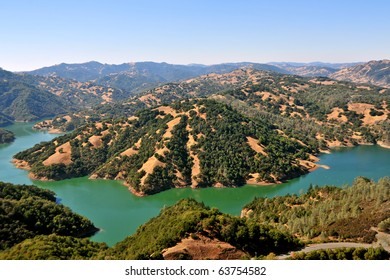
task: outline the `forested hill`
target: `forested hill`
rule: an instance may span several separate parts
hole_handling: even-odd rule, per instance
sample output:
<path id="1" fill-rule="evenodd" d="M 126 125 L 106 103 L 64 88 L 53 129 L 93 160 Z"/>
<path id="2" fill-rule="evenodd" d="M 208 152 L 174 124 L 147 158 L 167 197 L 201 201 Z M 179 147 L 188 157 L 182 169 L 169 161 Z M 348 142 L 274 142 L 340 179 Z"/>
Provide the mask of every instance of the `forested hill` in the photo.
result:
<path id="1" fill-rule="evenodd" d="M 12 142 L 15 138 L 15 137 L 14 133 L 8 130 L 7 130 L 0 128 L 0 144 L 7 143 L 8 143 Z"/>
<path id="2" fill-rule="evenodd" d="M 271 124 L 244 116 L 230 107 L 211 100 L 193 100 L 173 103 L 169 106 L 162 106 L 152 109 L 141 110 L 134 116 L 115 120 L 98 122 L 78 129 L 73 132 L 47 143 L 39 144 L 30 149 L 15 155 L 16 159 L 26 161 L 31 167 L 31 171 L 36 178 L 61 179 L 89 175 L 93 177 L 124 180 L 133 192 L 140 195 L 152 194 L 171 188 L 186 186 L 205 187 L 217 185 L 230 186 L 238 186 L 248 183 L 272 183 L 295 177 L 305 173 L 314 166 L 312 154 L 317 152 L 316 148 L 312 148 L 298 141 L 293 140 L 278 133 Z"/>
<path id="3" fill-rule="evenodd" d="M 186 199 L 178 202 L 173 206 L 162 209 L 160 214 L 140 227 L 135 234 L 120 242 L 106 252 L 106 258 L 111 259 L 234 259 L 250 258 L 260 255 L 265 256 L 272 252 L 276 253 L 285 252 L 301 247 L 300 241 L 291 235 L 267 225 L 249 222 L 247 220 L 222 213 L 215 208 L 211 209 L 203 204 L 191 199 Z"/>
<path id="4" fill-rule="evenodd" d="M 89 175 L 106 178 L 124 180 L 133 192 L 141 195 L 154 193 L 170 188 L 191 185 L 195 187 L 216 185 L 235 186 L 248 182 L 259 183 L 282 181 L 302 174 L 315 167 L 310 161 L 316 160 L 310 155 L 332 147 L 371 143 L 390 144 L 390 127 L 389 116 L 390 90 L 373 86 L 363 86 L 321 77 L 311 78 L 279 74 L 247 68 L 220 75 L 210 74 L 178 83 L 171 83 L 146 92 L 119 104 L 102 105 L 74 119 L 85 126 L 66 136 L 18 154 L 16 158 L 28 162 L 37 178 L 58 179 Z M 199 100 L 198 97 L 207 97 L 216 101 Z M 67 120 L 61 120 L 57 122 L 70 125 Z"/>
<path id="5" fill-rule="evenodd" d="M 211 98 L 230 105 L 247 116 L 268 120 L 287 135 L 300 140 L 311 145 L 319 145 L 322 149 L 326 149 L 339 146 L 351 146 L 359 144 L 376 143 L 390 145 L 390 112 L 388 104 L 390 103 L 390 90 L 372 86 L 362 86 L 346 82 L 340 82 L 321 77 L 315 78 L 304 78 L 297 76 L 271 74 L 262 78 L 256 83 L 213 95 Z"/>
<path id="6" fill-rule="evenodd" d="M 335 146 L 349 145 L 355 145 L 359 143 L 374 143 L 379 142 L 390 143 L 390 120 L 389 116 L 390 90 L 374 86 L 364 86 L 346 82 L 335 81 L 331 79 L 322 77 L 314 78 L 286 75 L 246 68 L 223 74 L 210 74 L 178 83 L 171 83 L 146 92 L 136 98 L 131 99 L 124 107 L 119 106 L 111 110 L 105 105 L 96 111 L 102 114 L 106 112 L 118 112 L 138 108 L 154 106 L 167 103 L 184 98 L 208 97 L 230 105 L 249 117 L 255 117 L 268 120 L 280 130 L 289 136 L 313 145 L 318 144 L 324 149 Z"/>
<path id="7" fill-rule="evenodd" d="M 56 199 L 53 192 L 40 189 L 34 186 L 20 185 L 16 185 L 0 182 L 0 219 L 1 223 L 0 234 L 0 251 L 5 249 L 10 248 L 14 245 L 27 239 L 42 235 L 48 235 L 55 234 L 61 236 L 70 236 L 75 237 L 90 236 L 98 230 L 89 220 L 79 215 L 74 213 L 68 208 L 56 203 Z"/>

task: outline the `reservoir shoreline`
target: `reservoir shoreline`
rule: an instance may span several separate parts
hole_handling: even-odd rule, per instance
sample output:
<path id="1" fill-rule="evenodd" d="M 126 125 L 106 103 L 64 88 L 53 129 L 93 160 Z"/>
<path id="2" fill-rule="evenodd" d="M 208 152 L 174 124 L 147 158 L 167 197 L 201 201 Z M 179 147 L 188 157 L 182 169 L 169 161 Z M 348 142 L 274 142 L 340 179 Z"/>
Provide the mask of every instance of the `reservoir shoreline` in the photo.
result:
<path id="1" fill-rule="evenodd" d="M 312 185 L 335 185 L 341 187 L 352 183 L 357 176 L 363 176 L 377 180 L 382 177 L 390 175 L 390 149 L 383 148 L 378 145 L 335 148 L 329 153 L 321 153 L 317 164 L 329 166 L 331 169 L 318 168 L 307 174 L 291 180 L 282 184 L 265 186 L 246 185 L 238 188 L 213 188 L 195 189 L 189 188 L 173 189 L 150 196 L 138 197 L 129 192 L 122 182 L 98 179 L 90 180 L 86 177 L 77 178 L 58 181 L 33 181 L 28 176 L 28 170 L 18 169 L 11 162 L 13 155 L 42 141 L 52 140 L 56 135 L 41 131 L 33 131 L 30 123 L 19 123 L 6 128 L 16 133 L 16 139 L 13 143 L 0 145 L 0 180 L 17 184 L 33 184 L 45 189 L 53 190 L 61 203 L 70 208 L 75 212 L 85 216 L 93 222 L 97 228 L 102 229 L 90 239 L 100 242 L 105 242 L 110 246 L 134 233 L 139 226 L 158 214 L 162 208 L 175 204 L 179 200 L 185 198 L 193 198 L 204 203 L 210 207 L 216 207 L 222 212 L 239 216 L 243 207 L 257 197 L 271 197 L 289 194 L 299 194 L 306 191 Z"/>

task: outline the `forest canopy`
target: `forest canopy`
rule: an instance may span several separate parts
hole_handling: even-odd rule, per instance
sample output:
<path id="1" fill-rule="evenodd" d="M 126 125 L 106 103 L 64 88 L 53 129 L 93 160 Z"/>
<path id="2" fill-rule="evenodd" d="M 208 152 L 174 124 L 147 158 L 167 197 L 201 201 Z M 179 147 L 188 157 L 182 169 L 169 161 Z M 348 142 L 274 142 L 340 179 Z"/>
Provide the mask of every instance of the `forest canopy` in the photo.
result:
<path id="1" fill-rule="evenodd" d="M 32 238 L 38 235 L 45 235 L 56 234 L 62 236 L 72 236 L 76 237 L 89 236 L 98 230 L 90 221 L 83 217 L 72 212 L 69 208 L 57 203 L 53 192 L 46 190 L 40 189 L 34 186 L 20 185 L 16 185 L 0 182 L 0 250 L 6 249 L 28 238 Z"/>

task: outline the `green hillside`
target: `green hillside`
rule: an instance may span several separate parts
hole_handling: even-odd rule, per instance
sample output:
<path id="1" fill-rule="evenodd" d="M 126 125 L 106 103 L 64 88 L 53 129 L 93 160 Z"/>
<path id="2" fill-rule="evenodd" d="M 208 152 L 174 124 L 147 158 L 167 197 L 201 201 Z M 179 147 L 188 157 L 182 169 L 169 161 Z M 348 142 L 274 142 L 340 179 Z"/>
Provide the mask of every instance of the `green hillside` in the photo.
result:
<path id="1" fill-rule="evenodd" d="M 267 198 L 258 198 L 244 207 L 243 215 L 254 221 L 271 225 L 281 230 L 285 230 L 296 236 L 308 240 L 335 241 L 353 241 L 370 243 L 374 241 L 376 232 L 371 229 L 390 217 L 390 179 L 386 178 L 380 179 L 377 183 L 361 177 L 356 179 L 351 187 L 342 189 L 337 187 L 313 187 L 305 194 L 299 196 L 293 195 L 283 197 Z"/>
<path id="2" fill-rule="evenodd" d="M 11 121 L 29 121 L 52 116 L 60 113 L 64 113 L 71 109 L 71 106 L 65 100 L 46 91 L 39 89 L 32 85 L 22 82 L 19 76 L 10 72 L 4 70 L 0 70 L 0 123 L 7 124 Z"/>

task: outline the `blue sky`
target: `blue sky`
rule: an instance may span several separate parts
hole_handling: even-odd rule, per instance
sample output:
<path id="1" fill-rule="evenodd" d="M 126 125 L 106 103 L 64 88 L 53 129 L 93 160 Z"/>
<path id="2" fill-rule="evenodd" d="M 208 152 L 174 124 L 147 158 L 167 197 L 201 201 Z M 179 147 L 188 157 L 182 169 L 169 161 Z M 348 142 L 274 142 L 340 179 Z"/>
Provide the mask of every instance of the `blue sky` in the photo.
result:
<path id="1" fill-rule="evenodd" d="M 47 1 L 41 0 L 0 0 L 0 68 L 14 71 L 29 70 L 64 62 L 76 63 L 94 60 L 106 63 L 118 63 L 140 61 L 151 61 L 184 64 L 194 63 L 213 64 L 227 62 L 250 61 L 255 62 L 288 61 L 308 62 L 312 61 L 341 62 L 366 61 L 376 59 L 390 58 L 390 1 L 383 0 L 357 1 L 330 0 L 326 1 L 248 0 L 235 1 L 203 0 L 170 0 L 160 1 L 152 0 L 126 1 L 118 0 L 96 1 L 88 0 Z"/>

